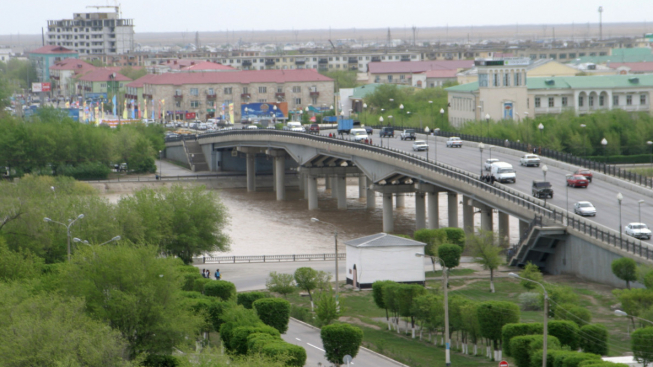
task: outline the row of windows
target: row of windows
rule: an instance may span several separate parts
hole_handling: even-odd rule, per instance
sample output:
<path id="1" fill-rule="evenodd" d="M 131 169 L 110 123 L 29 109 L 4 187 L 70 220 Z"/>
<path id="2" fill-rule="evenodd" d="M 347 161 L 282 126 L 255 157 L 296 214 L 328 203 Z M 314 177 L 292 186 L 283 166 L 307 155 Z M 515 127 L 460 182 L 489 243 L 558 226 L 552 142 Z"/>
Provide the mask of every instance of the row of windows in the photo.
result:
<path id="1" fill-rule="evenodd" d="M 549 54 L 541 53 L 543 54 L 530 54 L 529 57 L 534 60 L 539 58 L 540 59 L 548 59 L 546 58 L 555 59 L 574 59 L 578 57 L 583 57 L 587 56 L 587 52 L 581 52 L 577 53 L 561 53 L 557 54 L 553 53 Z M 588 56 L 607 56 L 607 52 L 590 52 Z"/>
<path id="2" fill-rule="evenodd" d="M 223 94 L 229 95 L 233 94 L 233 87 L 224 87 L 223 90 Z M 199 96 L 199 88 L 190 88 L 189 93 L 193 96 Z M 303 87 L 299 86 L 292 86 L 292 93 L 301 93 Z M 258 89 L 258 93 L 267 93 L 267 87 L 261 85 Z M 216 94 L 214 88 L 207 88 L 207 94 L 210 95 Z M 307 87 L 309 92 L 317 92 L 317 86 L 313 86 L 311 87 Z M 245 94 L 249 93 L 249 87 L 242 87 L 242 93 Z M 284 93 L 284 87 L 277 87 L 276 93 Z M 181 95 L 183 94 L 181 89 L 176 89 L 175 92 L 176 95 Z"/>
<path id="3" fill-rule="evenodd" d="M 473 111 L 475 110 L 474 99 L 468 98 L 463 98 L 453 97 L 451 101 L 451 108 L 454 110 L 469 111 Z"/>
<path id="4" fill-rule="evenodd" d="M 202 102 L 198 100 L 190 100 L 190 108 L 198 108 L 201 106 Z M 206 108 L 215 108 L 217 102 L 213 101 L 206 101 Z M 293 101 L 295 105 L 302 105 L 302 98 L 294 98 Z M 175 107 L 182 108 L 182 101 L 175 101 Z M 231 100 L 224 100 L 221 104 L 228 105 L 234 102 Z M 269 102 L 265 99 L 258 99 L 258 103 L 264 103 Z M 312 104 L 317 104 L 317 99 L 312 97 Z"/>
<path id="5" fill-rule="evenodd" d="M 305 58 L 278 58 L 270 59 L 276 62 L 280 62 L 311 61 L 318 62 L 318 57 L 307 57 Z M 222 59 L 221 62 L 223 64 L 237 64 L 246 61 L 250 61 L 256 63 L 264 63 L 266 59 L 264 58 L 250 60 L 248 59 Z M 393 56 L 389 55 L 387 56 L 375 56 L 382 60 L 400 60 L 404 57 L 397 55 Z M 348 62 L 350 58 L 346 56 L 338 57 L 340 56 L 333 57 L 328 57 L 329 61 L 339 61 Z M 366 60 L 371 60 L 371 56 L 358 56 L 357 60 L 361 61 Z M 417 59 L 417 55 L 410 55 L 410 59 Z M 354 55 L 352 58 L 356 58 Z"/>
<path id="6" fill-rule="evenodd" d="M 590 107 L 595 107 L 597 100 L 596 102 L 595 96 L 591 95 L 587 97 L 587 105 Z M 602 107 L 606 106 L 606 95 L 598 95 L 598 106 Z M 633 95 L 631 94 L 626 95 L 625 105 L 629 106 L 633 104 Z M 647 105 L 647 98 L 646 94 L 640 94 L 639 97 L 640 105 Z M 613 95 L 613 106 L 619 106 L 621 99 L 619 95 Z M 578 96 L 578 107 L 584 107 L 585 103 L 585 96 Z M 548 97 L 548 107 L 555 107 L 555 97 Z M 568 107 L 568 97 L 561 97 L 561 107 Z M 541 97 L 535 97 L 535 108 L 541 108 Z"/>
<path id="7" fill-rule="evenodd" d="M 478 75 L 478 79 L 479 87 L 488 87 L 491 79 L 493 87 L 500 87 L 502 86 L 507 87 L 511 86 L 511 82 L 515 86 L 525 85 L 525 81 L 521 71 L 519 71 L 512 73 L 508 72 L 482 73 Z"/>

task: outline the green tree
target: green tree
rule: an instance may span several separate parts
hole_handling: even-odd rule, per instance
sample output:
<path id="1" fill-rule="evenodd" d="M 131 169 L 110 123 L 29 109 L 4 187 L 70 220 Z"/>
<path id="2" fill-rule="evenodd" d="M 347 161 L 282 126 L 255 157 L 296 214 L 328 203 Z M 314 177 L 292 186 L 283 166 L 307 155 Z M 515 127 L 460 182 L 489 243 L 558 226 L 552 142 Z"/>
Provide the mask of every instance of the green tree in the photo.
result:
<path id="1" fill-rule="evenodd" d="M 572 321 L 564 320 L 552 320 L 548 322 L 548 334 L 557 337 L 560 342 L 561 346 L 568 346 L 572 350 L 578 350 L 579 346 L 580 329 L 578 325 Z"/>
<path id="2" fill-rule="evenodd" d="M 443 244 L 437 248 L 438 253 L 438 257 L 443 261 L 447 271 L 459 265 L 460 260 L 462 253 L 462 249 L 460 246 L 452 244 Z"/>
<path id="3" fill-rule="evenodd" d="M 644 367 L 648 366 L 651 363 L 653 363 L 653 343 L 650 341 L 653 340 L 653 327 L 646 327 L 634 331 L 631 335 L 631 348 L 633 352 L 634 357 L 637 362 L 642 363 Z"/>
<path id="4" fill-rule="evenodd" d="M 130 66 L 126 66 L 122 68 L 121 68 L 119 72 L 119 73 L 128 78 L 132 80 L 134 80 L 138 79 L 147 74 L 147 70 L 144 68 L 133 68 Z"/>
<path id="5" fill-rule="evenodd" d="M 230 349 L 237 354 L 243 355 L 248 353 L 248 337 L 253 334 L 268 334 L 275 338 L 280 338 L 279 331 L 273 327 L 259 322 L 253 326 L 243 326 L 233 325 L 235 326 L 231 334 L 230 343 Z"/>
<path id="6" fill-rule="evenodd" d="M 240 305 L 233 306 L 225 308 L 220 316 L 221 324 L 219 329 L 220 337 L 228 351 L 233 351 L 232 346 L 232 342 L 234 331 L 237 327 L 254 326 L 259 326 L 264 325 L 256 314 L 256 312 L 252 309 L 247 309 Z M 274 332 L 278 332 L 276 329 Z"/>
<path id="7" fill-rule="evenodd" d="M 285 298 L 287 298 L 287 295 L 292 293 L 296 290 L 296 286 L 294 284 L 294 278 L 292 274 L 277 273 L 273 271 L 274 272 L 270 272 L 269 276 L 266 280 L 266 288 L 271 292 L 279 293 Z"/>
<path id="8" fill-rule="evenodd" d="M 541 283 L 543 279 L 542 273 L 540 271 L 538 266 L 529 261 L 526 265 L 524 269 L 519 275 L 520 277 L 531 280 L 535 282 Z M 528 290 L 532 290 L 539 287 L 538 285 L 530 281 L 525 280 L 521 280 L 520 283 L 522 286 Z"/>
<path id="9" fill-rule="evenodd" d="M 561 304 L 556 308 L 554 316 L 556 320 L 568 320 L 572 322 L 581 327 L 591 322 L 592 314 L 586 309 L 580 306 L 572 304 Z"/>
<path id="10" fill-rule="evenodd" d="M 425 294 L 417 297 L 413 300 L 412 311 L 418 321 L 421 325 L 421 330 L 427 330 L 430 336 L 437 330 L 442 328 L 444 324 L 444 305 L 443 298 L 434 294 Z"/>
<path id="11" fill-rule="evenodd" d="M 286 299 L 272 298 L 263 298 L 254 302 L 253 306 L 262 322 L 277 329 L 282 335 L 287 331 L 290 315 L 290 304 Z"/>
<path id="12" fill-rule="evenodd" d="M 252 309 L 252 305 L 256 300 L 270 297 L 269 293 L 261 292 L 247 292 L 243 293 L 237 293 L 237 304 L 242 306 L 248 309 Z"/>
<path id="13" fill-rule="evenodd" d="M 588 324 L 580 327 L 580 334 L 579 345 L 582 350 L 587 353 L 592 353 L 600 355 L 607 355 L 609 351 L 608 348 L 608 338 L 609 336 L 607 328 L 601 324 Z M 631 342 L 633 337 L 634 333 L 631 336 Z M 649 344 L 650 346 L 650 339 Z"/>
<path id="14" fill-rule="evenodd" d="M 411 323 L 412 334 L 412 338 L 416 337 L 415 336 L 415 315 L 413 307 L 413 303 L 415 298 L 420 296 L 426 293 L 426 289 L 422 285 L 401 284 L 398 288 L 398 292 L 397 294 L 398 298 L 399 314 L 404 317 L 410 317 Z"/>
<path id="15" fill-rule="evenodd" d="M 490 292 L 494 293 L 495 291 L 493 278 L 494 272 L 503 262 L 501 254 L 505 247 L 494 244 L 501 244 L 501 242 L 493 232 L 489 231 L 482 231 L 477 235 L 473 235 L 467 239 L 467 245 L 471 250 L 472 255 L 475 259 L 475 262 L 481 265 L 486 270 L 490 270 Z"/>
<path id="16" fill-rule="evenodd" d="M 317 288 L 318 284 L 318 273 L 316 270 L 309 267 L 301 267 L 296 270 L 294 274 L 294 279 L 297 287 L 303 290 L 307 291 L 311 302 L 311 307 L 313 310 L 313 300 L 311 292 Z"/>
<path id="17" fill-rule="evenodd" d="M 644 274 L 642 278 L 642 282 L 648 290 L 653 290 L 653 270 L 650 270 Z"/>
<path id="18" fill-rule="evenodd" d="M 333 292 L 329 291 L 324 291 L 326 292 L 321 292 L 317 301 L 315 312 L 320 325 L 328 325 L 335 320 L 337 320 L 340 314 L 338 302 L 334 296 Z"/>
<path id="19" fill-rule="evenodd" d="M 481 335 L 493 342 L 493 346 L 495 351 L 499 350 L 501 346 L 502 329 L 504 325 L 511 323 L 518 323 L 520 318 L 519 306 L 515 303 L 504 301 L 487 301 L 479 304 L 477 310 L 477 315 L 479 322 Z"/>
<path id="20" fill-rule="evenodd" d="M 617 298 L 621 304 L 622 310 L 626 312 L 629 315 L 639 317 L 644 312 L 653 308 L 653 292 L 647 289 L 635 288 L 636 289 L 613 290 L 613 293 Z M 630 318 L 634 327 L 636 327 L 635 318 Z"/>
<path id="21" fill-rule="evenodd" d="M 443 228 L 439 229 L 421 229 L 414 232 L 414 239 L 420 242 L 427 243 L 424 249 L 425 255 L 436 257 L 438 256 L 437 252 L 437 248 L 441 245 L 447 242 L 447 235 L 445 230 Z M 431 258 L 431 262 L 435 262 L 435 259 Z"/>
<path id="22" fill-rule="evenodd" d="M 392 281 L 387 280 L 385 281 L 375 281 L 372 285 L 372 292 L 373 300 L 377 307 L 384 309 L 386 313 L 386 318 L 388 325 L 388 330 L 391 330 L 390 322 L 388 312 L 388 307 L 385 303 L 384 299 L 384 287 L 389 284 L 396 284 Z"/>
<path id="23" fill-rule="evenodd" d="M 510 350 L 518 367 L 531 367 L 531 351 L 541 349 L 543 345 L 544 335 L 526 335 L 524 336 L 516 336 L 510 340 Z M 547 348 L 553 350 L 560 349 L 561 345 L 557 338 L 549 335 L 547 338 Z"/>
<path id="24" fill-rule="evenodd" d="M 614 260 L 611 264 L 612 271 L 614 275 L 620 279 L 625 281 L 628 289 L 630 289 L 630 282 L 637 280 L 637 264 L 633 259 L 622 257 L 622 258 Z"/>
<path id="25" fill-rule="evenodd" d="M 113 246 L 93 246 L 80 249 L 75 254 L 72 261 L 64 266 L 60 275 L 61 289 L 65 294 L 85 298 L 88 314 L 95 319 L 109 323 L 113 328 L 120 331 L 129 344 L 129 354 L 133 357 L 141 353 L 169 354 L 175 346 L 193 341 L 203 322 L 202 318 L 194 315 L 185 307 L 180 289 L 181 284 L 177 268 L 178 260 L 160 257 L 157 248 L 153 246 L 132 247 L 120 244 Z"/>
<path id="26" fill-rule="evenodd" d="M 234 299 L 236 296 L 236 288 L 234 284 L 230 282 L 222 280 L 208 281 L 204 286 L 204 294 L 208 296 L 216 297 L 224 301 L 228 301 Z"/>
<path id="27" fill-rule="evenodd" d="M 336 71 L 320 71 L 321 74 L 330 78 L 334 79 L 335 87 L 335 91 L 338 92 L 342 88 L 356 88 L 359 84 L 357 81 L 357 71 L 341 70 Z"/>
<path id="28" fill-rule="evenodd" d="M 4 239 L 0 236 L 0 280 L 5 282 L 23 279 L 37 278 L 40 275 L 43 267 L 43 259 L 35 255 L 28 250 L 19 250 L 17 253 L 9 249 Z"/>
<path id="29" fill-rule="evenodd" d="M 350 355 L 354 359 L 358 353 L 362 341 L 363 333 L 361 329 L 348 324 L 335 324 L 322 327 L 321 332 L 321 337 L 325 351 L 325 356 L 328 361 L 338 366 L 343 365 L 343 357 L 346 355 Z"/>

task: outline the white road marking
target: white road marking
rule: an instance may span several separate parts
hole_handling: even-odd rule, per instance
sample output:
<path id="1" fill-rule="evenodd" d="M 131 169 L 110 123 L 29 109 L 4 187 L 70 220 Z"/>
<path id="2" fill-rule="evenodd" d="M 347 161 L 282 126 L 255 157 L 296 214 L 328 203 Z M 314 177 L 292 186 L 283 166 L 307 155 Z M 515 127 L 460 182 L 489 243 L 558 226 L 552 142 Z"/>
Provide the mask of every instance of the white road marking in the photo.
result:
<path id="1" fill-rule="evenodd" d="M 296 340 L 301 341 L 301 339 L 297 338 L 296 339 Z"/>
<path id="2" fill-rule="evenodd" d="M 316 346 L 309 343 L 306 344 L 317 349 L 323 352 L 324 352 L 324 350 Z"/>

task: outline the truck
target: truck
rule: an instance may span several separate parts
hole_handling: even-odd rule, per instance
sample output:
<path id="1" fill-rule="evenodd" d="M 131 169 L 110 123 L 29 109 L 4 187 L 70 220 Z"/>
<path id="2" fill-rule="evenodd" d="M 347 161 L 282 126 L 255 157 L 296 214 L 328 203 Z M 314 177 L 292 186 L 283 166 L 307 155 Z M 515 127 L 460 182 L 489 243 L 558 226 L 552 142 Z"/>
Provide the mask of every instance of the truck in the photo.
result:
<path id="1" fill-rule="evenodd" d="M 553 191 L 551 183 L 546 181 L 536 181 L 534 180 L 532 184 L 532 193 L 534 197 L 541 198 L 546 198 L 548 197 L 553 198 Z"/>
<path id="2" fill-rule="evenodd" d="M 360 127 L 360 121 L 351 119 L 338 119 L 338 123 L 337 130 L 338 134 L 342 134 L 345 133 L 349 134 L 352 128 L 359 127 Z"/>
<path id="3" fill-rule="evenodd" d="M 415 140 L 416 138 L 415 130 L 413 129 L 405 129 L 400 135 L 400 139 L 403 140 Z"/>

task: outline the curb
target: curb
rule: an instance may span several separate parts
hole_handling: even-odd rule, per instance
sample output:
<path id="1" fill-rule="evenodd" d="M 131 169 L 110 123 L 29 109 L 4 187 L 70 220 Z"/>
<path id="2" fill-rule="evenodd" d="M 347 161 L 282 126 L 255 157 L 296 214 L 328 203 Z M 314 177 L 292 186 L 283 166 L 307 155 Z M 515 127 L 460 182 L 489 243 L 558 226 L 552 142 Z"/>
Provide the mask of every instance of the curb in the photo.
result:
<path id="1" fill-rule="evenodd" d="M 402 367 L 411 367 L 388 357 L 379 353 L 369 349 L 362 346 L 359 348 L 378 357 Z M 302 321 L 296 319 L 292 317 L 290 317 L 290 319 L 296 322 L 313 329 L 318 330 L 322 330 L 319 328 Z"/>

